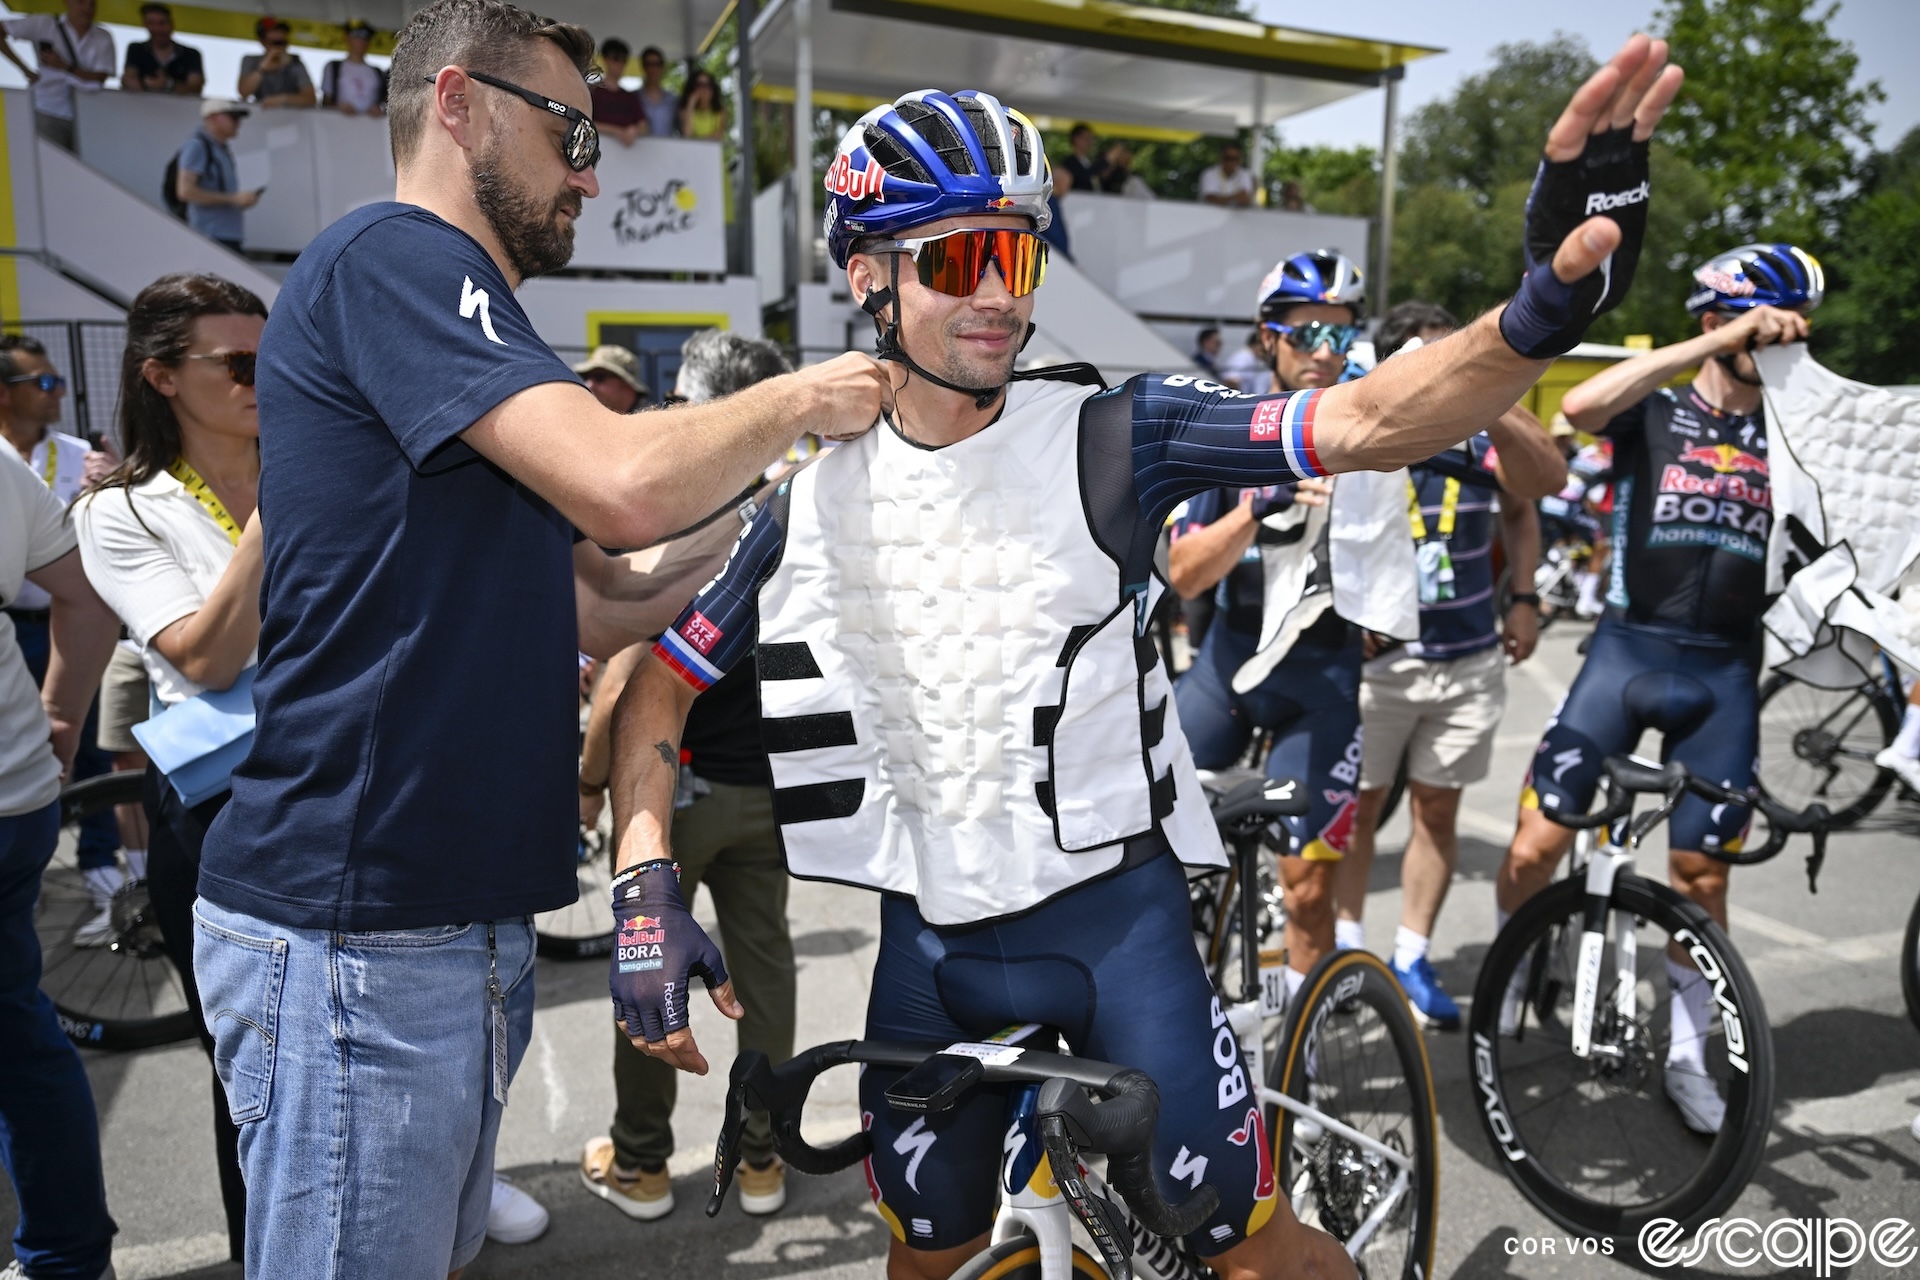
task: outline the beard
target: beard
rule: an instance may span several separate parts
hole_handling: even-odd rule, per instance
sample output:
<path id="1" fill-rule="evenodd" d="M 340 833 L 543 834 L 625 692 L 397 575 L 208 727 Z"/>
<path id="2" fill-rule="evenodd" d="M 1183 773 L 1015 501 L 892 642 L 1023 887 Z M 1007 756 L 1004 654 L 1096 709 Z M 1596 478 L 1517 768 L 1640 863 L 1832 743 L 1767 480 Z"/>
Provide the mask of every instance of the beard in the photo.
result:
<path id="1" fill-rule="evenodd" d="M 550 199 L 512 181 L 503 162 L 505 148 L 496 134 L 476 157 L 473 170 L 473 187 L 476 204 L 501 244 L 503 253 L 523 281 L 566 266 L 574 252 L 574 222 L 583 206 L 580 194 L 568 188 Z M 564 212 L 574 216 L 563 223 L 560 215 Z"/>
<path id="2" fill-rule="evenodd" d="M 982 357 L 968 358 L 960 343 L 960 335 L 978 333 L 1005 333 L 1017 339 L 1025 331 L 1027 322 L 1010 314 L 996 321 L 969 320 L 963 313 L 952 318 L 944 327 L 941 364 L 935 371 L 944 380 L 969 390 L 984 391 L 999 389 L 1009 381 L 1019 354 L 1019 342 L 1012 343 L 1004 357 Z"/>

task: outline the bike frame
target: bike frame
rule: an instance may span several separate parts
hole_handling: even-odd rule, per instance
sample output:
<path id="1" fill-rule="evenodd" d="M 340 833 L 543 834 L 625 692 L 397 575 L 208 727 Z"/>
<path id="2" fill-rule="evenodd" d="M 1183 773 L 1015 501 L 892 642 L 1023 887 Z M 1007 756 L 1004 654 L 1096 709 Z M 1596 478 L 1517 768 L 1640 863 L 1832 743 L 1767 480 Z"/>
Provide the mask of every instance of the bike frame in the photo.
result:
<path id="1" fill-rule="evenodd" d="M 1582 1060 L 1593 1056 L 1592 1028 L 1605 945 L 1611 933 L 1615 946 L 1616 1012 L 1624 1022 L 1631 1022 L 1636 1014 L 1637 970 L 1635 922 L 1632 913 L 1611 910 L 1613 887 L 1621 872 L 1633 874 L 1635 866 L 1633 850 L 1618 834 L 1627 830 L 1629 818 L 1609 828 L 1606 839 L 1596 845 L 1590 833 L 1582 831 L 1576 843 L 1576 870 L 1585 852 L 1585 904 L 1583 926 L 1575 972 L 1575 1004 L 1572 1029 L 1572 1050 Z M 1620 1051 L 1610 1046 L 1600 1051 L 1612 1057 Z"/>

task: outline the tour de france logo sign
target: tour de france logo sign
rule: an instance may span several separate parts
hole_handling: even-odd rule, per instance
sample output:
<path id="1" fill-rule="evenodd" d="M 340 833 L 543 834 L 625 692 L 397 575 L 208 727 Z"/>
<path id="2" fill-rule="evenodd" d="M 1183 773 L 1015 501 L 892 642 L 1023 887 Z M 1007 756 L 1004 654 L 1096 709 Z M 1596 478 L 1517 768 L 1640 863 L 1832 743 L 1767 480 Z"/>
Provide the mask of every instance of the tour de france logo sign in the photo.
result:
<path id="1" fill-rule="evenodd" d="M 643 245 L 692 231 L 700 215 L 700 202 L 697 193 L 683 180 L 673 177 L 661 185 L 639 187 L 620 192 L 613 203 L 612 230 L 616 243 L 623 247 Z"/>

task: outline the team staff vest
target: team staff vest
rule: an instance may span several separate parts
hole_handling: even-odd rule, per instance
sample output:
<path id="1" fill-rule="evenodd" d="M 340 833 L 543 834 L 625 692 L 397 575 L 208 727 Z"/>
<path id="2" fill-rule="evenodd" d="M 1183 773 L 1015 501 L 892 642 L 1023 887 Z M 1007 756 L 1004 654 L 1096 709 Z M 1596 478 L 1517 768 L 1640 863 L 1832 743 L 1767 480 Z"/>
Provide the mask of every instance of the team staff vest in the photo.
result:
<path id="1" fill-rule="evenodd" d="M 1012 383 L 1001 418 L 970 439 L 936 450 L 913 445 L 885 423 L 796 475 L 785 501 L 783 555 L 759 590 L 759 666 L 764 738 L 775 786 L 775 812 L 790 872 L 914 896 L 923 917 L 935 925 L 968 924 L 1016 913 L 1122 865 L 1127 840 L 1160 832 L 1184 863 L 1221 866 L 1225 860 L 1171 699 L 1171 682 L 1145 626 L 1164 585 L 1151 569 L 1152 531 L 1142 532 L 1131 466 L 1131 394 L 1101 396 L 1073 370 Z"/>

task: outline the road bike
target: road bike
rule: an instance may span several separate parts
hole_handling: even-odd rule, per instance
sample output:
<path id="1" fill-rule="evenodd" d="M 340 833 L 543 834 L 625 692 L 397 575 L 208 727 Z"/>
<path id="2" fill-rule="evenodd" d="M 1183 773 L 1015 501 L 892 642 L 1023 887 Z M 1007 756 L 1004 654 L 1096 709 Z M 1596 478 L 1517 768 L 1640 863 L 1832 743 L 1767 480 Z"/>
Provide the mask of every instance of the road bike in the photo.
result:
<path id="1" fill-rule="evenodd" d="M 1906 928 L 1901 953 L 1901 970 L 1902 990 L 1909 1016 L 1916 1028 L 1920 1030 L 1920 898 L 1917 898 Z"/>
<path id="2" fill-rule="evenodd" d="M 612 874 L 611 804 L 603 807 L 600 821 L 595 828 L 580 827 L 575 858 L 579 897 L 569 906 L 534 916 L 537 954 L 550 958 L 570 960 L 610 956 L 615 938 L 609 908 Z"/>
<path id="3" fill-rule="evenodd" d="M 1496 937 L 1479 974 L 1468 1024 L 1469 1063 L 1480 1121 L 1501 1167 L 1526 1198 L 1563 1228 L 1588 1234 L 1631 1237 L 1654 1218 L 1671 1218 L 1687 1229 L 1725 1210 L 1745 1187 L 1762 1155 L 1773 1102 L 1774 1059 L 1766 1015 L 1755 981 L 1723 931 L 1702 908 L 1667 885 L 1635 874 L 1634 851 L 1689 792 L 1717 805 L 1754 805 L 1768 821 L 1768 838 L 1756 848 L 1712 855 L 1737 866 L 1775 857 L 1793 832 L 1812 835 L 1811 879 L 1824 858 L 1827 815 L 1820 805 L 1796 813 L 1757 793 L 1736 792 L 1689 774 L 1684 766 L 1615 755 L 1605 760 L 1606 803 L 1592 815 L 1548 814 L 1554 821 L 1583 831 L 1569 875 L 1527 901 Z M 1727 1106 L 1719 1132 L 1706 1136 L 1689 1131 L 1665 1093 L 1672 993 L 1662 967 L 1668 955 L 1679 956 L 1711 986 L 1710 1019 L 1697 1058 Z M 1655 808 L 1633 814 L 1640 795 L 1658 796 Z"/>
<path id="4" fill-rule="evenodd" d="M 1364 952 L 1339 952 L 1322 959 L 1289 1005 L 1274 953 L 1260 944 L 1278 925 L 1265 834 L 1275 819 L 1303 810 L 1306 796 L 1299 783 L 1244 774 L 1211 776 L 1207 783 L 1215 819 L 1233 854 L 1219 906 L 1233 921 L 1220 932 L 1220 948 L 1233 962 L 1216 969 L 1221 1023 L 1234 1029 L 1258 1105 L 1248 1110 L 1273 1156 L 1277 1192 L 1287 1194 L 1297 1216 L 1340 1239 L 1365 1277 L 1416 1280 L 1430 1273 L 1437 1231 L 1438 1151 L 1430 1069 L 1403 993 L 1380 960 Z M 855 1041 L 818 1046 L 775 1068 L 760 1054 L 744 1054 L 735 1062 L 709 1214 L 717 1212 L 737 1161 L 740 1126 L 749 1108 L 771 1113 L 776 1150 L 799 1172 L 829 1174 L 862 1159 L 869 1149 L 864 1131 L 822 1152 L 800 1138 L 800 1114 L 813 1078 L 836 1065 L 856 1063 L 908 1069 L 888 1094 L 890 1104 L 919 1113 L 944 1111 L 974 1087 L 1006 1085 L 1009 1129 L 999 1179 L 1000 1206 L 989 1248 L 958 1271 L 957 1280 L 1123 1280 L 1136 1273 L 1151 1280 L 1203 1280 L 1211 1274 L 1185 1240 L 1218 1205 L 1205 1183 L 1178 1206 L 1164 1200 L 1149 1157 L 1159 1095 L 1152 1081 L 1138 1071 L 1057 1053 L 1058 1033 L 1028 1025 L 1005 1030 L 985 1043 L 941 1046 Z M 1108 1156 L 1104 1180 L 1080 1158 L 1096 1152 Z M 1268 886 L 1240 896 L 1231 883 Z M 1075 1223 L 1093 1251 L 1073 1245 Z"/>
<path id="5" fill-rule="evenodd" d="M 111 1051 L 144 1049 L 190 1039 L 196 1031 L 179 976 L 166 954 L 144 880 L 126 879 L 110 903 L 111 936 L 100 946 L 76 947 L 75 930 L 98 911 L 76 859 L 78 828 L 83 819 L 117 806 L 142 804 L 144 771 L 120 771 L 69 785 L 60 794 L 62 828 L 55 856 L 43 872 L 34 923 L 42 951 L 41 989 L 53 999 L 65 1032 L 82 1047 Z"/>
<path id="6" fill-rule="evenodd" d="M 1853 688 L 1835 690 L 1816 687 L 1777 671 L 1761 685 L 1758 787 L 1773 800 L 1794 808 L 1820 802 L 1829 809 L 1832 828 L 1853 827 L 1881 804 L 1898 780 L 1895 774 L 1874 764 L 1874 756 L 1893 742 L 1902 721 L 1906 700 L 1898 674 L 1889 657 L 1880 652 L 1871 675 Z"/>

